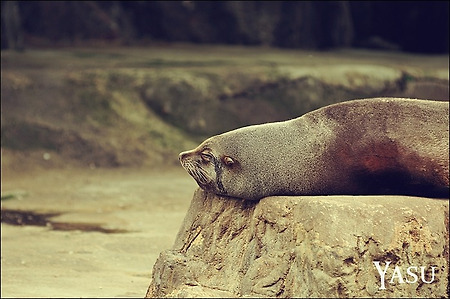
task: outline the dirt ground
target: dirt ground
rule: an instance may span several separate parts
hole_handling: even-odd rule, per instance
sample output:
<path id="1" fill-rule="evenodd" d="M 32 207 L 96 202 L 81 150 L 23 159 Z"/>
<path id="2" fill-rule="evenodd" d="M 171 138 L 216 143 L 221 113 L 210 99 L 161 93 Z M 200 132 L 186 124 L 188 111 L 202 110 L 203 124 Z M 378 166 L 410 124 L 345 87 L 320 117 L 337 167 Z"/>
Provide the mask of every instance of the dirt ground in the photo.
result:
<path id="1" fill-rule="evenodd" d="M 2 223 L 1 270 L 1 297 L 144 297 L 151 278 L 152 267 L 161 251 L 171 247 L 189 205 L 196 186 L 195 182 L 180 167 L 168 169 L 60 169 L 31 171 L 26 174 L 2 171 L 2 197 L 11 197 L 2 201 L 2 213 L 9 210 L 19 210 L 46 213 L 58 212 L 63 214 L 51 218 L 47 227 L 27 225 L 19 226 Z M 86 227 L 103 228 L 106 233 L 99 230 L 89 231 Z M 63 230 L 52 229 L 52 223 L 58 224 Z"/>

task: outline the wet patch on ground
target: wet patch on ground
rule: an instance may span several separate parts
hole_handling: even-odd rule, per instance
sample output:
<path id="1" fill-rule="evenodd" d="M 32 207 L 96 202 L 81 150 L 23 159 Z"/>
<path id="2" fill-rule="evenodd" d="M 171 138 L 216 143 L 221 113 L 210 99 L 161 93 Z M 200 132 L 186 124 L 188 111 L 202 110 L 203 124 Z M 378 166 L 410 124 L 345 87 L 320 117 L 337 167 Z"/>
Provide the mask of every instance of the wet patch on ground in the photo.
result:
<path id="1" fill-rule="evenodd" d="M 49 219 L 61 215 L 65 213 L 58 212 L 48 213 L 39 213 L 34 211 L 30 211 L 6 209 L 1 209 L 1 222 L 12 225 L 23 226 L 38 226 L 47 227 L 50 229 L 58 231 L 72 231 L 76 230 L 86 232 L 98 232 L 110 234 L 115 233 L 126 233 L 131 231 L 121 229 L 112 229 L 104 228 L 101 224 L 91 223 L 69 222 L 59 222 Z"/>

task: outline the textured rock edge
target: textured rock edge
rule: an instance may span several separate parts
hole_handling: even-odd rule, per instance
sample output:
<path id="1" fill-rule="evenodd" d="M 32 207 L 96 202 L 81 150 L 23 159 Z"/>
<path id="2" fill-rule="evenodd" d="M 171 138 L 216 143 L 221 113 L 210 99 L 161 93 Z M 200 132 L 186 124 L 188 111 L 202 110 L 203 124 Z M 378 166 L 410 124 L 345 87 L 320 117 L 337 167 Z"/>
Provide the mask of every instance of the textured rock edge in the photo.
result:
<path id="1" fill-rule="evenodd" d="M 269 197 L 256 202 L 221 197 L 198 189 L 195 193 L 172 250 L 163 251 L 154 266 L 152 279 L 146 297 L 310 297 L 449 297 L 448 283 L 449 265 L 449 200 L 399 196 L 321 196 Z M 386 271 L 383 290 L 380 274 L 373 261 L 379 261 L 382 269 Z M 407 273 L 409 266 L 418 277 L 416 283 L 407 283 L 415 278 Z M 432 283 L 425 283 L 421 278 L 419 267 L 424 267 L 424 279 Z M 399 283 L 399 271 L 404 283 Z"/>

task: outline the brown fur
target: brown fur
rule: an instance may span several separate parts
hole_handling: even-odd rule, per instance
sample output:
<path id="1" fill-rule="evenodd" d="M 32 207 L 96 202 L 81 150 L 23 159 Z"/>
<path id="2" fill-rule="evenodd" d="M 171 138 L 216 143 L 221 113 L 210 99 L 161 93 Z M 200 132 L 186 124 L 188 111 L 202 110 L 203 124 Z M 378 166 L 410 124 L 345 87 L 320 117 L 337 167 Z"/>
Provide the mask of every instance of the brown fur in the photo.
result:
<path id="1" fill-rule="evenodd" d="M 180 154 L 181 163 L 203 188 L 222 195 L 250 199 L 257 199 L 272 195 L 391 194 L 439 197 L 448 197 L 449 185 L 449 102 L 444 102 L 394 98 L 378 98 L 374 99 L 355 100 L 332 105 L 313 111 L 293 120 L 245 127 L 212 137 L 206 140 L 195 149 Z"/>

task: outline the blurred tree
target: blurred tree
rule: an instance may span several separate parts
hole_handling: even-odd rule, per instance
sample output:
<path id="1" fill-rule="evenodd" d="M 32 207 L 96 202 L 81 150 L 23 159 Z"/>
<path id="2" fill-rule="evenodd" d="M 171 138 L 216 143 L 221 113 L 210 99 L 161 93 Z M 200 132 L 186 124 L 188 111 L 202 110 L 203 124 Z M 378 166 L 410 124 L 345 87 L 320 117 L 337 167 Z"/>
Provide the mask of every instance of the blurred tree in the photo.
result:
<path id="1" fill-rule="evenodd" d="M 22 26 L 20 14 L 19 9 L 18 1 L 2 1 L 1 4 L 1 36 L 2 34 L 1 43 L 1 48 L 10 48 L 18 51 L 22 51 L 24 47 L 23 38 Z"/>
<path id="2" fill-rule="evenodd" d="M 67 44 L 72 45 L 91 40 L 129 44 L 145 41 L 156 41 L 260 45 L 309 49 L 327 49 L 353 46 L 402 50 L 427 53 L 449 53 L 449 12 L 448 1 L 2 1 L 2 47 L 23 48 L 23 38 L 30 45 L 47 41 L 48 45 Z"/>
<path id="3" fill-rule="evenodd" d="M 353 25 L 351 17 L 349 1 L 283 1 L 282 12 L 282 17 L 276 31 L 276 45 L 284 47 L 297 47 L 309 49 L 322 49 L 334 47 L 347 47 L 351 46 L 353 38 Z"/>

